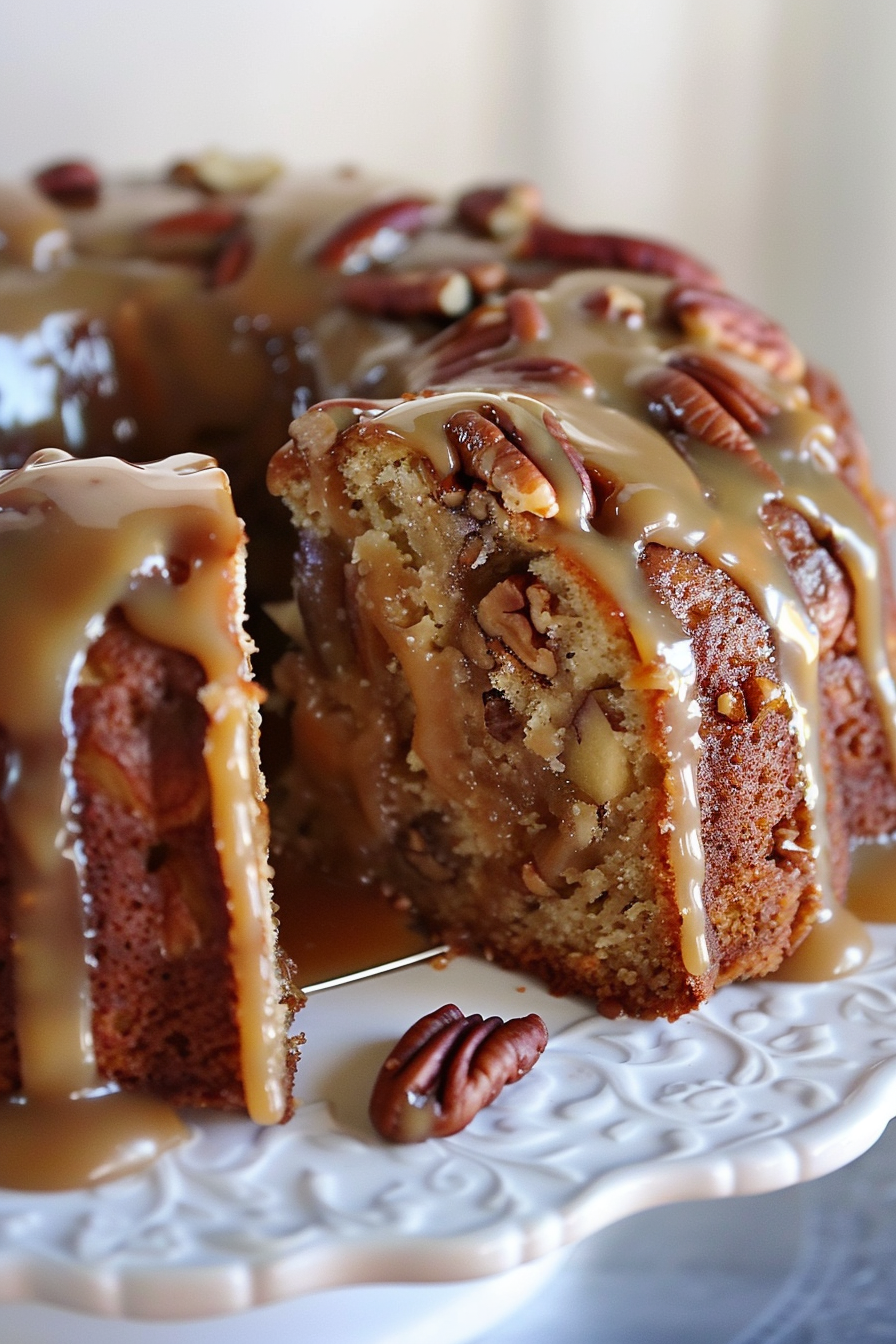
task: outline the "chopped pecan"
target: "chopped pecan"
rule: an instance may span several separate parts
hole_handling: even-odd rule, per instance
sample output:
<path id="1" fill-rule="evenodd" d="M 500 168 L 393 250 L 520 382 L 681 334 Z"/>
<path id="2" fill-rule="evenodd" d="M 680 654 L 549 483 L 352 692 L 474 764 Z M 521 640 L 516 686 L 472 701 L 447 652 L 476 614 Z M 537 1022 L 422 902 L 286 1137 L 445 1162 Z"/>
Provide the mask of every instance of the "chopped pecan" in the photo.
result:
<path id="1" fill-rule="evenodd" d="M 391 260 L 401 250 L 407 240 L 423 229 L 432 215 L 433 203 L 428 197 L 408 196 L 368 206 L 341 223 L 318 248 L 314 259 L 321 266 L 352 273 L 364 270 L 371 262 Z"/>
<path id="2" fill-rule="evenodd" d="M 101 190 L 101 180 L 95 168 L 85 161 L 65 161 L 53 165 L 36 174 L 33 180 L 35 186 L 44 194 L 63 207 L 90 207 L 97 203 Z"/>
<path id="3" fill-rule="evenodd" d="M 521 232 L 540 216 L 542 208 L 542 194 L 535 185 L 527 182 L 514 183 L 473 189 L 462 196 L 457 205 L 457 220 L 464 226 L 475 233 L 502 239 Z"/>
<path id="4" fill-rule="evenodd" d="M 762 392 L 754 382 L 718 358 L 699 352 L 686 352 L 669 358 L 668 365 L 689 374 L 705 387 L 726 410 L 752 435 L 764 435 L 767 431 L 766 420 L 779 413 L 780 407 Z"/>
<path id="5" fill-rule="evenodd" d="M 741 355 L 758 363 L 783 380 L 800 380 L 805 369 L 803 357 L 780 326 L 756 309 L 742 301 L 717 289 L 696 284 L 677 285 L 669 291 L 664 304 L 664 314 L 692 339 L 706 342 Z"/>
<path id="6" fill-rule="evenodd" d="M 554 517 L 559 508 L 556 493 L 548 480 L 533 462 L 510 441 L 499 427 L 477 411 L 458 411 L 450 418 L 445 427 L 447 437 L 458 452 L 465 470 L 500 495 L 507 509 L 516 513 L 528 512 L 544 518 Z"/>
<path id="7" fill-rule="evenodd" d="M 618 322 L 632 329 L 640 329 L 644 324 L 646 305 L 642 298 L 626 287 L 616 284 L 609 284 L 601 287 L 582 298 L 582 307 L 593 316 L 603 321 Z"/>
<path id="8" fill-rule="evenodd" d="M 710 287 L 717 283 L 716 275 L 696 259 L 663 243 L 610 233 L 589 233 L 573 232 L 541 220 L 533 222 L 522 248 L 522 255 L 539 260 L 555 261 L 576 267 L 609 268 L 661 275 Z"/>
<path id="9" fill-rule="evenodd" d="M 786 697 L 782 686 L 768 678 L 758 675 L 747 677 L 741 688 L 746 704 L 749 717 L 752 722 L 758 724 L 771 712 L 787 713 Z"/>
<path id="10" fill-rule="evenodd" d="M 480 601 L 477 608 L 477 619 L 484 632 L 490 637 L 499 639 L 523 664 L 538 675 L 551 678 L 557 674 L 556 656 L 547 645 L 543 634 L 536 630 L 534 615 L 542 617 L 549 611 L 550 595 L 543 585 L 532 581 L 529 576 L 517 574 L 499 582 Z M 532 592 L 540 588 L 547 598 Z"/>
<path id="11" fill-rule="evenodd" d="M 468 310 L 473 302 L 473 289 L 470 279 L 463 271 L 452 269 L 418 270 L 373 273 L 369 272 L 348 277 L 342 284 L 340 298 L 348 306 L 377 315 L 392 317 L 413 317 L 417 316 L 456 317 Z"/>
<path id="12" fill-rule="evenodd" d="M 289 425 L 290 440 L 275 453 L 268 467 L 267 476 L 268 489 L 275 495 L 283 495 L 294 481 L 307 475 L 307 462 L 317 460 L 325 456 L 335 443 L 339 432 L 335 420 L 320 407 L 314 407 Z"/>
<path id="13" fill-rule="evenodd" d="M 210 150 L 191 160 L 181 161 L 173 165 L 168 174 L 170 181 L 178 185 L 197 188 L 212 194 L 235 193 L 253 193 L 260 190 L 283 172 L 282 164 L 276 159 L 266 156 L 255 156 L 243 157 L 231 155 L 218 150 Z"/>
<path id="14" fill-rule="evenodd" d="M 368 1110 L 375 1129 L 390 1142 L 411 1143 L 458 1133 L 508 1085 L 529 1072 L 547 1046 L 548 1034 L 542 1019 L 534 1014 L 504 1022 L 498 1017 L 466 1016 L 451 1003 L 419 1020 L 397 1043 L 379 1071 Z"/>
<path id="15" fill-rule="evenodd" d="M 546 339 L 550 334 L 550 325 L 542 307 L 532 292 L 525 289 L 516 289 L 505 298 L 505 310 L 510 320 L 511 335 L 521 342 L 529 342 Z"/>
<path id="16" fill-rule="evenodd" d="M 504 262 L 494 261 L 485 261 L 466 265 L 462 267 L 469 280 L 476 295 L 481 298 L 486 296 L 505 287 L 508 281 L 508 268 Z"/>

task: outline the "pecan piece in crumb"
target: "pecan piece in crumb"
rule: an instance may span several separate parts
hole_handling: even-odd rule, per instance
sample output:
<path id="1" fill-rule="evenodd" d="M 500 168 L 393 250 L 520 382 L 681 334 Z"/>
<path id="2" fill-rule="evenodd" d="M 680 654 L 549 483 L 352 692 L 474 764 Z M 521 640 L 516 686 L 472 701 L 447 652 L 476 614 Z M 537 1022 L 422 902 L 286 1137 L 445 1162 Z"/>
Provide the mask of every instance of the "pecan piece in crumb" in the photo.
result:
<path id="1" fill-rule="evenodd" d="M 347 274 L 364 270 L 370 263 L 389 261 L 401 251 L 407 240 L 423 229 L 429 220 L 433 210 L 433 203 L 429 198 L 410 196 L 368 206 L 340 224 L 318 248 L 314 260 L 323 267 L 340 270 Z"/>
<path id="2" fill-rule="evenodd" d="M 404 318 L 420 316 L 456 317 L 470 309 L 474 296 L 471 280 L 462 270 L 440 269 L 369 273 L 346 277 L 340 292 L 340 300 L 350 307 L 379 316 Z"/>
<path id="3" fill-rule="evenodd" d="M 560 507 L 552 485 L 534 463 L 508 439 L 502 429 L 476 410 L 456 412 L 445 425 L 446 435 L 458 453 L 465 471 L 500 495 L 506 508 L 513 513 L 530 513 L 546 519 L 555 516 Z"/>
<path id="4" fill-rule="evenodd" d="M 32 183 L 45 195 L 62 207 L 77 208 L 89 207 L 96 204 L 100 196 L 101 182 L 99 175 L 93 166 L 83 161 L 65 161 L 53 165 L 36 174 Z"/>
<path id="5" fill-rule="evenodd" d="M 334 419 L 323 409 L 315 406 L 289 425 L 290 440 L 275 453 L 269 464 L 267 474 L 267 487 L 273 495 L 283 495 L 294 481 L 307 475 L 308 463 L 322 458 L 335 445 L 338 435 L 338 427 Z"/>
<path id="6" fill-rule="evenodd" d="M 584 233 L 567 230 L 539 219 L 533 223 L 522 247 L 521 255 L 538 260 L 556 261 L 570 266 L 620 269 L 664 276 L 709 287 L 717 285 L 717 276 L 696 259 L 668 245 L 656 241 L 609 233 Z"/>
<path id="7" fill-rule="evenodd" d="M 557 674 L 556 656 L 546 645 L 544 635 L 537 627 L 548 628 L 551 595 L 544 585 L 520 573 L 499 582 L 480 601 L 477 608 L 477 621 L 486 635 L 498 639 L 527 667 L 538 675 L 551 678 Z"/>
<path id="8" fill-rule="evenodd" d="M 457 205 L 457 221 L 474 233 L 500 239 L 504 239 L 521 232 L 541 215 L 542 207 L 541 191 L 528 181 L 473 189 L 460 198 Z"/>
<path id="9" fill-rule="evenodd" d="M 504 1022 L 498 1017 L 483 1018 L 478 1014 L 467 1016 L 451 1003 L 419 1020 L 399 1041 L 382 1066 L 373 1090 L 369 1110 L 371 1122 L 381 1136 L 395 1143 L 419 1143 L 431 1137 L 445 1137 L 459 1132 L 507 1086 L 529 1072 L 547 1046 L 548 1032 L 541 1018 L 534 1014 Z"/>
<path id="10" fill-rule="evenodd" d="M 708 342 L 718 348 L 732 351 L 759 364 L 781 379 L 797 381 L 803 376 L 805 365 L 802 355 L 779 325 L 748 304 L 716 289 L 693 284 L 673 286 L 666 297 L 663 314 L 693 340 Z"/>

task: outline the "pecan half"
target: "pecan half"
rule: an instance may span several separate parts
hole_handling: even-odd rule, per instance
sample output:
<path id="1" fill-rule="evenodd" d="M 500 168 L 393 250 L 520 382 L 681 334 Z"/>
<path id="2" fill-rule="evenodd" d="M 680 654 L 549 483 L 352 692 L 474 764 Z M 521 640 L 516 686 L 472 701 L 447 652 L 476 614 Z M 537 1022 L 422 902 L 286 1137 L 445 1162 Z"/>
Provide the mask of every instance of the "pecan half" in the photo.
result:
<path id="1" fill-rule="evenodd" d="M 512 335 L 510 318 L 502 305 L 486 304 L 478 308 L 434 337 L 421 351 L 422 359 L 419 367 L 426 382 L 440 383 L 448 381 L 488 361 L 488 357 L 508 343 Z"/>
<path id="2" fill-rule="evenodd" d="M 234 156 L 218 150 L 209 150 L 193 159 L 181 161 L 173 165 L 168 174 L 169 181 L 178 185 L 196 188 L 211 194 L 238 193 L 253 193 L 259 191 L 283 173 L 283 166 L 279 161 L 269 156 Z"/>
<path id="3" fill-rule="evenodd" d="M 422 230 L 432 215 L 433 203 L 428 197 L 410 196 L 371 205 L 353 215 L 338 226 L 317 250 L 314 259 L 321 266 L 352 273 L 364 270 L 371 262 L 391 260 L 403 248 L 405 241 Z"/>
<path id="4" fill-rule="evenodd" d="M 802 355 L 779 325 L 748 304 L 716 289 L 695 284 L 684 284 L 673 287 L 666 296 L 663 314 L 692 339 L 711 343 L 718 348 L 732 351 L 756 362 L 781 379 L 797 381 L 803 376 L 805 365 Z"/>
<path id="5" fill-rule="evenodd" d="M 617 322 L 632 329 L 638 329 L 644 326 L 646 306 L 642 297 L 625 287 L 617 284 L 610 284 L 600 287 L 582 299 L 582 308 L 601 321 Z"/>
<path id="6" fill-rule="evenodd" d="M 508 439 L 502 429 L 477 411 L 457 411 L 445 425 L 446 436 L 459 453 L 464 470 L 500 495 L 506 508 L 513 513 L 527 512 L 543 518 L 553 517 L 558 512 L 559 504 L 553 487 L 536 465 Z"/>
<path id="7" fill-rule="evenodd" d="M 97 204 L 101 189 L 101 180 L 95 168 L 87 162 L 77 161 L 67 161 L 52 165 L 36 174 L 33 179 L 34 185 L 45 195 L 63 207 L 89 207 Z"/>
<path id="8" fill-rule="evenodd" d="M 248 268 L 254 256 L 254 245 L 247 232 L 240 229 L 233 236 L 226 240 L 213 265 L 210 280 L 212 287 L 217 288 L 234 283 L 243 275 Z"/>
<path id="9" fill-rule="evenodd" d="M 218 258 L 229 239 L 237 234 L 243 223 L 242 212 L 227 207 L 210 205 L 153 220 L 142 230 L 141 239 L 146 252 L 153 258 L 163 261 L 186 261 L 209 262 Z"/>
<path id="10" fill-rule="evenodd" d="M 691 375 L 752 435 L 763 435 L 767 433 L 767 420 L 780 412 L 779 406 L 762 392 L 756 384 L 720 359 L 698 352 L 686 352 L 668 359 L 668 365 Z"/>
<path id="11" fill-rule="evenodd" d="M 594 482 L 581 454 L 572 446 L 560 420 L 550 409 L 546 408 L 543 415 L 543 420 L 547 430 L 559 445 L 576 472 L 583 490 L 584 518 L 589 519 L 594 516 L 596 504 Z M 613 484 L 609 482 L 599 482 L 602 487 L 601 493 L 602 501 L 612 492 Z"/>
<path id="12" fill-rule="evenodd" d="M 339 298 L 348 306 L 376 315 L 392 317 L 413 317 L 417 316 L 456 317 L 468 310 L 473 302 L 473 286 L 465 272 L 453 269 L 440 269 L 431 271 L 417 270 L 373 273 L 369 272 L 348 277 L 342 284 Z"/>
<path id="13" fill-rule="evenodd" d="M 717 277 L 702 262 L 670 246 L 656 241 L 609 233 L 584 233 L 567 230 L 541 220 L 533 222 L 522 248 L 521 255 L 538 260 L 555 261 L 576 267 L 609 268 L 661 275 L 710 287 L 717 285 Z"/>
<path id="14" fill-rule="evenodd" d="M 533 184 L 526 182 L 472 189 L 459 199 L 456 211 L 458 222 L 475 233 L 501 239 L 520 233 L 542 213 L 542 198 L 540 190 Z"/>
<path id="15" fill-rule="evenodd" d="M 550 334 L 550 324 L 543 309 L 531 291 L 524 289 L 518 289 L 511 292 L 504 301 L 505 309 L 510 321 L 511 335 L 523 343 L 546 339 Z"/>
<path id="16" fill-rule="evenodd" d="M 539 675 L 550 679 L 557 674 L 556 657 L 545 641 L 544 634 L 537 631 L 536 620 L 544 627 L 549 620 L 550 594 L 546 587 L 526 575 L 517 574 L 499 582 L 480 601 L 477 608 L 477 621 L 487 636 L 499 639 L 527 668 Z"/>
<path id="17" fill-rule="evenodd" d="M 595 381 L 582 366 L 564 359 L 546 356 L 520 356 L 494 362 L 482 367 L 482 371 L 516 382 L 548 384 L 575 389 L 591 396 L 595 390 Z"/>
<path id="18" fill-rule="evenodd" d="M 399 1041 L 382 1066 L 373 1089 L 369 1110 L 371 1122 L 381 1136 L 395 1143 L 419 1143 L 431 1137 L 445 1137 L 459 1132 L 484 1108 L 493 1102 L 507 1084 L 513 1083 L 530 1071 L 547 1046 L 548 1032 L 541 1018 L 534 1014 L 504 1022 L 498 1017 L 466 1016 L 451 1003 L 420 1019 Z"/>
<path id="19" fill-rule="evenodd" d="M 648 397 L 650 411 L 664 426 L 679 430 L 693 437 L 730 452 L 748 455 L 757 455 L 754 444 L 739 422 L 721 405 L 712 393 L 690 374 L 669 366 L 663 366 L 645 375 L 640 381 L 641 388 Z"/>

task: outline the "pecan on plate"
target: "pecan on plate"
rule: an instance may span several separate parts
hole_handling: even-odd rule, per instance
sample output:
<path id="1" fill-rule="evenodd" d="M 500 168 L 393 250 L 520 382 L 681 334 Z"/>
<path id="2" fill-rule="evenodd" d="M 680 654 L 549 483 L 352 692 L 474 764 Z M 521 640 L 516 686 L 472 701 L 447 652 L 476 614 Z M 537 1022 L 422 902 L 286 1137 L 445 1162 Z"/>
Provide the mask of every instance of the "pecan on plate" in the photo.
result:
<path id="1" fill-rule="evenodd" d="M 380 1070 L 371 1097 L 369 1114 L 376 1131 L 393 1143 L 415 1143 L 431 1137 L 446 1137 L 462 1130 L 476 1114 L 494 1101 L 505 1085 L 516 1081 L 530 1070 L 544 1050 L 549 1036 L 542 1019 L 534 1014 L 504 1022 L 498 1017 L 466 1016 L 451 1003 L 422 1018 L 399 1040 Z"/>
<path id="2" fill-rule="evenodd" d="M 679 284 L 670 290 L 664 302 L 664 316 L 675 324 L 691 339 L 710 343 L 718 348 L 736 353 L 759 364 L 781 379 L 797 381 L 803 376 L 805 365 L 803 357 L 780 326 L 758 310 L 739 299 L 713 288 L 694 284 Z"/>
<path id="3" fill-rule="evenodd" d="M 475 410 L 457 411 L 448 421 L 445 427 L 446 435 L 459 454 L 464 470 L 499 495 L 506 508 L 512 513 L 530 513 L 543 518 L 553 517 L 560 510 L 554 487 L 535 464 L 513 444 L 500 427 Z"/>

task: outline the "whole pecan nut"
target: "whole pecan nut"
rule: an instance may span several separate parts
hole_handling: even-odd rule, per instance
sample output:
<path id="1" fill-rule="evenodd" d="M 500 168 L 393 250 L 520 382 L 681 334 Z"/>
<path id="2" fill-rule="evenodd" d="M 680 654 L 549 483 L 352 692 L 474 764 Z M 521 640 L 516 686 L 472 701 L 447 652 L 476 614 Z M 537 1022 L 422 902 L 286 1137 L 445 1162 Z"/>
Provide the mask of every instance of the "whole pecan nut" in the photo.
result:
<path id="1" fill-rule="evenodd" d="M 534 1014 L 505 1022 L 499 1017 L 466 1016 L 451 1003 L 420 1019 L 399 1041 L 382 1066 L 371 1096 L 369 1114 L 374 1127 L 384 1138 L 397 1143 L 421 1142 L 430 1137 L 445 1137 L 461 1131 L 479 1111 L 492 1103 L 504 1087 L 528 1073 L 546 1048 L 548 1034 L 542 1019 Z"/>

